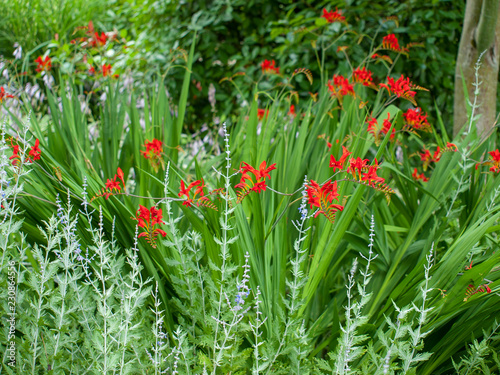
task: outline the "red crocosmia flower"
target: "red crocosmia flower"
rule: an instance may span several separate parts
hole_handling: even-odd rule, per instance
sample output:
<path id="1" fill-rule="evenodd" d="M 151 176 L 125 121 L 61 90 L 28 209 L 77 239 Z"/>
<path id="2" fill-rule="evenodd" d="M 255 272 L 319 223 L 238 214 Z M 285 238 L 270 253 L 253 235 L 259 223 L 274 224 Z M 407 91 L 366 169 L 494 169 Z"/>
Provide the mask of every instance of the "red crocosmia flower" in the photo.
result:
<path id="1" fill-rule="evenodd" d="M 254 173 L 257 179 L 258 180 L 267 178 L 270 179 L 270 177 L 269 172 L 275 169 L 276 169 L 276 163 L 273 164 L 266 168 L 266 161 L 263 161 L 259 167 L 259 170 Z"/>
<path id="2" fill-rule="evenodd" d="M 92 47 L 105 45 L 108 38 L 106 34 L 103 32 L 102 31 L 100 37 L 97 31 L 96 33 L 95 31 L 94 36 L 91 41 L 91 43 Z"/>
<path id="3" fill-rule="evenodd" d="M 160 224 L 161 225 L 163 223 L 162 218 L 162 210 L 157 208 L 153 206 L 150 210 L 152 221 L 152 225 Z"/>
<path id="4" fill-rule="evenodd" d="M 0 87 L 0 105 L 5 99 L 10 98 L 14 98 L 16 97 L 10 94 L 5 93 L 4 87 Z"/>
<path id="5" fill-rule="evenodd" d="M 425 148 L 423 153 L 420 153 L 421 157 L 421 161 L 425 162 L 429 162 L 432 161 L 432 156 L 429 150 L 426 149 Z"/>
<path id="6" fill-rule="evenodd" d="M 436 163 L 440 160 L 442 154 L 439 146 L 438 146 L 436 151 L 435 151 L 433 156 L 432 161 Z"/>
<path id="7" fill-rule="evenodd" d="M 145 143 L 146 151 L 141 151 L 143 154 L 145 158 L 152 158 L 157 156 L 163 152 L 162 143 L 162 142 L 157 139 L 153 139 L 151 142 L 147 139 Z"/>
<path id="8" fill-rule="evenodd" d="M 92 35 L 95 31 L 92 20 L 90 20 L 87 27 L 86 26 L 87 30 L 87 33 L 90 35 Z M 84 26 L 83 28 L 85 28 Z"/>
<path id="9" fill-rule="evenodd" d="M 182 205 L 184 205 L 188 207 L 191 207 L 193 202 L 193 200 L 191 199 L 185 199 L 187 200 L 183 201 Z"/>
<path id="10" fill-rule="evenodd" d="M 246 182 L 247 180 L 251 180 L 251 178 L 249 174 L 245 172 L 241 174 L 243 175 L 242 176 L 240 180 L 240 183 L 236 184 L 235 187 L 236 189 L 240 188 L 243 189 L 248 185 Z"/>
<path id="11" fill-rule="evenodd" d="M 117 170 L 117 174 L 118 178 L 122 181 L 123 186 L 125 187 L 124 176 L 124 174 L 120 167 L 118 167 Z"/>
<path id="12" fill-rule="evenodd" d="M 498 149 L 497 150 L 489 152 L 487 153 L 490 155 L 490 159 L 481 164 L 490 165 L 490 169 L 489 170 L 490 172 L 499 173 L 500 171 L 500 153 Z M 475 168 L 477 169 L 478 164 Z"/>
<path id="13" fill-rule="evenodd" d="M 355 96 L 354 88 L 352 84 L 344 77 L 340 75 L 334 75 L 332 80 L 328 81 L 328 88 L 330 92 L 334 95 L 341 101 L 342 97 L 346 95 L 350 95 Z"/>
<path id="14" fill-rule="evenodd" d="M 420 108 L 411 109 L 410 107 L 403 115 L 405 120 L 405 126 L 404 130 L 412 131 L 416 130 L 420 130 L 428 132 L 432 132 L 430 125 L 427 120 L 427 114 L 422 114 Z"/>
<path id="15" fill-rule="evenodd" d="M 235 186 L 236 189 L 240 189 L 237 193 L 237 203 L 241 202 L 249 193 L 250 191 L 254 191 L 260 193 L 261 191 L 265 191 L 267 186 L 265 182 L 266 178 L 270 179 L 270 174 L 268 173 L 276 168 L 276 162 L 268 167 L 266 161 L 263 161 L 260 166 L 258 170 L 248 164 L 249 163 L 242 162 L 239 171 L 242 175 L 240 183 Z M 251 172 L 255 177 L 256 181 L 254 182 L 250 175 Z"/>
<path id="16" fill-rule="evenodd" d="M 350 159 L 350 165 L 347 171 L 347 172 L 352 174 L 356 180 L 359 176 L 359 180 L 361 180 L 361 174 L 366 167 L 369 160 L 367 159 L 362 159 L 359 157 L 355 159 L 353 158 Z"/>
<path id="17" fill-rule="evenodd" d="M 295 105 L 292 104 L 290 107 L 288 114 L 293 117 L 297 116 L 296 115 Z"/>
<path id="18" fill-rule="evenodd" d="M 266 115 L 266 119 L 267 118 L 269 114 L 269 110 L 259 109 L 258 108 L 257 116 L 259 120 L 262 120 Z"/>
<path id="19" fill-rule="evenodd" d="M 202 190 L 206 187 L 203 178 L 198 185 L 196 187 L 195 192 L 195 196 L 197 195 L 204 196 L 204 191 Z"/>
<path id="20" fill-rule="evenodd" d="M 493 161 L 493 162 L 500 163 L 500 153 L 498 149 L 497 150 L 489 152 L 489 154 L 491 157 Z"/>
<path id="21" fill-rule="evenodd" d="M 338 11 L 337 7 L 335 11 L 327 11 L 324 7 L 323 12 L 323 13 L 321 17 L 326 19 L 328 23 L 339 22 L 345 22 L 345 18 L 346 17 L 342 16 L 342 11 Z"/>
<path id="22" fill-rule="evenodd" d="M 407 99 L 411 101 L 415 101 L 413 99 L 416 93 L 415 91 L 412 91 L 413 85 L 409 79 L 410 78 L 406 78 L 402 75 L 398 80 L 394 80 L 393 78 L 389 77 L 387 79 L 387 84 L 383 83 L 379 84 L 380 87 L 384 87 L 388 90 L 389 94 L 393 94 L 398 97 L 402 97 Z"/>
<path id="23" fill-rule="evenodd" d="M 475 294 L 480 293 L 491 293 L 491 288 L 486 284 L 480 285 L 476 288 L 473 284 L 469 284 L 466 290 L 466 296 L 463 301 L 466 301 Z"/>
<path id="24" fill-rule="evenodd" d="M 372 72 L 366 69 L 366 67 L 362 67 L 364 68 L 358 68 L 353 71 L 353 75 L 354 81 L 358 83 L 362 83 L 365 86 L 369 86 L 373 84 Z"/>
<path id="25" fill-rule="evenodd" d="M 401 51 L 397 37 L 393 34 L 389 34 L 383 38 L 382 45 L 382 47 L 388 49 L 396 51 Z"/>
<path id="26" fill-rule="evenodd" d="M 105 188 L 111 190 L 115 189 L 119 191 L 120 189 L 121 191 L 120 182 L 115 180 L 117 176 L 115 175 L 113 180 L 107 179 L 107 181 L 105 185 L 107 187 Z"/>
<path id="27" fill-rule="evenodd" d="M 389 131 L 392 125 L 390 121 L 390 113 L 388 113 L 388 117 L 384 120 L 380 129 L 379 130 L 378 120 L 372 117 L 368 120 L 368 127 L 367 131 L 374 136 L 376 145 L 379 145 L 381 140 Z M 393 140 L 395 136 L 395 129 L 393 128 L 390 136 L 390 140 Z"/>
<path id="28" fill-rule="evenodd" d="M 422 180 L 424 182 L 428 182 L 429 179 L 423 174 L 425 173 L 419 174 L 418 173 L 417 168 L 415 168 L 413 174 L 412 172 L 412 177 L 416 180 Z"/>
<path id="29" fill-rule="evenodd" d="M 185 196 L 186 200 L 182 204 L 190 208 L 194 202 L 199 207 L 201 206 L 211 208 L 217 210 L 216 206 L 206 197 L 204 191 L 205 185 L 203 179 L 201 180 L 197 180 L 191 183 L 186 187 L 183 181 L 181 179 L 181 184 L 180 191 L 178 195 L 180 197 Z M 192 196 L 191 195 L 191 189 L 196 188 Z"/>
<path id="30" fill-rule="evenodd" d="M 457 146 L 453 143 L 447 142 L 446 146 L 449 150 L 450 149 L 455 152 L 459 150 L 458 149 Z"/>
<path id="31" fill-rule="evenodd" d="M 119 192 L 123 189 L 125 192 L 126 190 L 123 171 L 118 166 L 117 171 L 112 180 L 108 178 L 105 184 L 105 188 L 102 188 L 101 193 L 97 194 L 91 201 L 99 197 L 103 196 L 107 199 L 116 192 Z M 120 182 L 121 182 L 123 186 L 120 186 Z M 120 181 L 118 181 L 117 178 L 120 180 Z"/>
<path id="32" fill-rule="evenodd" d="M 423 169 L 425 172 L 433 159 L 432 155 L 429 150 L 424 148 L 424 152 L 420 153 L 421 160 L 423 163 Z"/>
<path id="33" fill-rule="evenodd" d="M 368 126 L 368 132 L 372 134 L 375 138 L 377 134 L 378 120 L 372 117 L 371 117 L 367 120 Z"/>
<path id="34" fill-rule="evenodd" d="M 95 68 L 92 66 L 90 66 L 89 69 L 89 71 L 88 71 L 90 75 L 95 75 L 96 73 Z"/>
<path id="35" fill-rule="evenodd" d="M 39 141 L 40 140 L 36 139 L 35 144 L 36 145 L 32 146 L 29 152 L 29 157 L 33 159 L 34 160 L 39 160 L 41 156 L 41 151 L 39 147 Z"/>
<path id="36" fill-rule="evenodd" d="M 330 222 L 334 223 L 335 219 L 335 212 L 344 210 L 343 206 L 336 204 L 332 204 L 333 199 L 338 201 L 339 195 L 337 189 L 337 180 L 333 184 L 330 179 L 320 187 L 318 183 L 312 180 L 311 180 L 309 185 L 306 186 L 306 192 L 308 196 L 308 204 L 310 204 L 311 209 L 315 207 L 319 208 L 314 217 L 316 217 L 320 214 L 323 214 Z"/>
<path id="37" fill-rule="evenodd" d="M 240 167 L 239 172 L 243 174 L 245 174 L 248 172 L 250 172 L 254 174 L 254 176 L 257 172 L 257 170 L 253 167 L 248 164 L 249 163 L 242 162 L 242 164 Z"/>
<path id="38" fill-rule="evenodd" d="M 423 163 L 423 167 L 424 171 L 428 169 L 427 168 L 430 164 L 432 162 L 437 163 L 440 159 L 442 155 L 442 152 L 439 145 L 433 155 L 429 150 L 428 150 L 424 148 L 423 153 L 420 153 L 421 160 Z"/>
<path id="39" fill-rule="evenodd" d="M 140 151 L 146 159 L 149 159 L 151 165 L 157 173 L 160 165 L 163 165 L 162 154 L 163 151 L 162 142 L 156 139 L 151 140 L 153 141 L 146 140 L 144 145 L 147 149 L 144 151 Z"/>
<path id="40" fill-rule="evenodd" d="M 354 95 L 354 90 L 353 85 L 349 83 L 348 79 L 340 75 L 334 75 L 333 78 L 333 85 L 340 89 L 340 94 L 343 95 L 347 95 L 349 94 Z"/>
<path id="41" fill-rule="evenodd" d="M 87 28 L 86 26 L 87 32 L 86 32 L 88 36 L 89 36 L 88 41 L 91 47 L 101 46 L 105 45 L 108 38 L 106 34 L 102 31 L 100 36 L 98 32 L 96 32 L 92 21 L 89 21 Z"/>
<path id="42" fill-rule="evenodd" d="M 377 160 L 375 159 L 374 165 L 370 166 L 367 173 L 363 173 L 361 180 L 362 181 L 367 181 L 370 186 L 373 186 L 377 184 L 383 184 L 385 181 L 385 179 L 379 176 L 378 177 L 376 172 L 379 167 Z"/>
<path id="43" fill-rule="evenodd" d="M 138 222 L 138 226 L 142 228 L 145 228 L 147 224 L 150 220 L 150 210 L 145 207 L 141 205 L 139 205 L 139 209 L 136 214 L 136 215 Z M 138 218 L 137 216 L 138 214 Z"/>
<path id="44" fill-rule="evenodd" d="M 270 61 L 266 59 L 261 64 L 262 71 L 265 75 L 265 73 L 269 73 L 280 74 L 279 70 L 280 68 L 275 66 L 275 60 Z"/>
<path id="45" fill-rule="evenodd" d="M 103 64 L 102 67 L 102 73 L 103 77 L 107 77 L 105 76 L 111 75 L 111 71 L 112 67 L 110 64 Z"/>
<path id="46" fill-rule="evenodd" d="M 256 192 L 259 193 L 262 191 L 265 191 L 267 186 L 265 182 L 266 181 L 259 181 L 261 182 L 257 182 L 251 189 L 251 190 Z"/>
<path id="47" fill-rule="evenodd" d="M 387 134 L 391 128 L 392 125 L 390 121 L 390 115 L 388 112 L 388 116 L 387 119 L 384 119 L 382 128 L 380 132 L 382 134 Z M 395 130 L 393 127 L 390 137 L 390 139 L 393 140 L 395 136 Z"/>
<path id="48" fill-rule="evenodd" d="M 52 66 L 51 58 L 49 56 L 45 56 L 45 58 L 44 58 L 41 56 L 40 56 L 34 61 L 37 63 L 37 67 L 35 70 L 38 72 L 46 71 L 50 71 Z"/>
<path id="49" fill-rule="evenodd" d="M 154 206 L 149 209 L 145 206 L 139 205 L 139 208 L 136 213 L 136 217 L 131 219 L 138 221 L 138 227 L 142 228 L 144 231 L 139 234 L 138 237 L 146 237 L 147 242 L 154 248 L 156 248 L 156 238 L 159 234 L 164 237 L 166 236 L 166 232 L 160 228 L 156 228 L 157 225 L 163 224 L 162 217 L 162 210 L 155 207 Z"/>
<path id="50" fill-rule="evenodd" d="M 332 147 L 332 144 L 331 143 L 327 141 L 327 147 L 330 148 Z"/>
<path id="51" fill-rule="evenodd" d="M 19 151 L 19 145 L 14 145 L 11 143 L 13 150 L 13 155 L 8 159 L 10 160 L 15 159 L 12 161 L 12 165 L 17 165 L 17 162 L 18 164 L 20 158 Z"/>
<path id="52" fill-rule="evenodd" d="M 178 194 L 179 197 L 185 196 L 188 198 L 189 198 L 189 194 L 192 188 L 198 185 L 201 182 L 198 180 L 193 182 L 186 187 L 183 180 L 181 180 L 181 186 L 180 191 Z"/>
<path id="53" fill-rule="evenodd" d="M 329 166 L 333 168 L 333 173 L 334 171 L 335 173 L 336 169 L 342 170 L 344 168 L 344 164 L 349 155 L 353 154 L 347 150 L 349 149 L 342 145 L 343 153 L 339 160 L 337 161 L 333 155 L 330 156 L 330 162 Z M 328 147 L 331 147 L 331 143 L 330 146 Z"/>

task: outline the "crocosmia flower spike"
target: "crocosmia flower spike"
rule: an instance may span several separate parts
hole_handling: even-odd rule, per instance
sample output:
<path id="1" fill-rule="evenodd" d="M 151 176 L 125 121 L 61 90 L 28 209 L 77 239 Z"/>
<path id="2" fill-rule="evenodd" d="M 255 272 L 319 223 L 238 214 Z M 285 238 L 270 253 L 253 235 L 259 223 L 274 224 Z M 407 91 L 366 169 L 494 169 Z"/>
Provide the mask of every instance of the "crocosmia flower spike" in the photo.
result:
<path id="1" fill-rule="evenodd" d="M 341 103 L 344 96 L 348 95 L 355 96 L 354 87 L 352 83 L 350 83 L 348 79 L 340 75 L 335 74 L 332 80 L 329 80 L 327 85 L 329 90 L 332 94 L 332 96 L 336 96 L 340 103 Z"/>
<path id="2" fill-rule="evenodd" d="M 140 151 L 146 159 L 149 159 L 151 165 L 155 172 L 158 172 L 159 166 L 162 165 L 163 167 L 162 153 L 163 151 L 162 142 L 156 139 L 151 140 L 153 141 L 146 140 L 144 145 L 147 149 L 144 151 Z"/>
<path id="3" fill-rule="evenodd" d="M 363 159 L 359 158 L 350 158 L 350 164 L 346 172 L 352 174 L 355 182 L 365 185 L 369 186 L 374 189 L 384 194 L 389 205 L 391 196 L 395 192 L 385 183 L 385 179 L 377 175 L 376 171 L 380 168 L 380 167 L 376 158 L 372 165 L 368 165 L 369 161 L 368 159 Z"/>
<path id="4" fill-rule="evenodd" d="M 242 165 L 239 171 L 242 175 L 240 183 L 235 186 L 235 188 L 240 190 L 237 193 L 237 203 L 239 203 L 252 191 L 259 193 L 262 191 L 265 191 L 267 186 L 265 180 L 266 178 L 270 178 L 269 172 L 275 169 L 276 164 L 275 163 L 267 167 L 266 165 L 266 161 L 263 161 L 260 166 L 258 170 L 243 161 Z M 256 181 L 253 180 L 251 174 L 254 176 Z"/>
<path id="5" fill-rule="evenodd" d="M 431 127 L 427 120 L 427 114 L 423 114 L 420 108 L 414 108 L 416 109 L 409 108 L 403 115 L 405 122 L 403 130 L 416 134 L 416 131 L 432 132 Z"/>
<path id="6" fill-rule="evenodd" d="M 112 66 L 109 64 L 103 64 L 101 69 L 103 77 L 105 77 L 111 75 Z"/>
<path id="7" fill-rule="evenodd" d="M 490 158 L 487 160 L 481 163 L 476 164 L 476 169 L 481 165 L 485 165 L 490 166 L 489 171 L 495 173 L 499 173 L 500 171 L 500 153 L 498 149 L 495 150 L 487 153 L 490 155 Z"/>
<path id="8" fill-rule="evenodd" d="M 124 193 L 126 190 L 124 179 L 124 174 L 122 170 L 118 167 L 115 175 L 113 179 L 108 178 L 105 184 L 105 188 L 101 188 L 101 192 L 92 197 L 91 202 L 96 199 L 100 197 L 105 197 L 106 200 L 112 195 L 116 193 L 121 193 L 123 187 Z M 120 180 L 120 181 L 117 181 L 117 177 Z M 121 180 L 122 185 L 119 185 Z"/>
<path id="9" fill-rule="evenodd" d="M 147 242 L 154 248 L 156 248 L 156 238 L 160 233 L 164 238 L 167 232 L 155 226 L 163 224 L 162 217 L 162 210 L 155 207 L 154 206 L 149 209 L 148 210 L 145 206 L 139 205 L 139 208 L 136 213 L 136 217 L 131 219 L 138 221 L 138 227 L 144 229 L 137 237 L 146 237 Z"/>
<path id="10" fill-rule="evenodd" d="M 491 157 L 491 159 L 490 163 L 492 166 L 490 169 L 490 171 L 498 173 L 499 171 L 500 173 L 500 153 L 498 149 L 496 150 L 488 153 Z"/>
<path id="11" fill-rule="evenodd" d="M 277 74 L 279 75 L 280 74 L 279 69 L 280 71 L 280 68 L 275 66 L 275 60 L 270 61 L 266 59 L 261 64 L 262 71 L 265 75 L 265 73 Z"/>
<path id="12" fill-rule="evenodd" d="M 409 101 L 416 106 L 416 102 L 414 98 L 416 94 L 416 90 L 420 90 L 429 91 L 422 87 L 413 84 L 408 77 L 406 78 L 402 75 L 396 80 L 390 77 L 387 78 L 387 83 L 380 83 L 379 86 L 387 89 L 390 95 L 396 95 L 398 98 L 401 97 Z"/>
<path id="13" fill-rule="evenodd" d="M 4 89 L 4 87 L 0 87 L 0 105 L 5 99 L 10 98 L 14 98 L 16 97 L 10 94 L 7 94 Z"/>
<path id="14" fill-rule="evenodd" d="M 37 63 L 37 67 L 35 70 L 38 72 L 46 71 L 50 71 L 52 66 L 52 62 L 50 57 L 46 55 L 44 59 L 42 56 L 40 56 L 34 61 Z"/>
<path id="15" fill-rule="evenodd" d="M 398 52 L 402 51 L 401 50 L 398 39 L 397 38 L 394 34 L 389 34 L 383 38 L 382 45 L 383 48 L 391 50 Z"/>
<path id="16" fill-rule="evenodd" d="M 342 11 L 337 9 L 337 7 L 335 11 L 327 11 L 324 7 L 323 12 L 321 17 L 325 19 L 328 23 L 341 22 L 345 22 L 345 18 L 346 17 L 342 16 Z"/>
<path id="17" fill-rule="evenodd" d="M 201 180 L 197 180 L 191 183 L 186 187 L 184 181 L 181 180 L 181 184 L 180 191 L 178 194 L 179 197 L 185 196 L 186 200 L 182 204 L 190 208 L 194 202 L 199 208 L 200 206 L 213 209 L 217 211 L 217 208 L 209 198 L 205 196 L 204 190 L 205 186 L 203 179 Z M 194 193 L 192 191 L 193 188 L 195 188 Z"/>
<path id="18" fill-rule="evenodd" d="M 258 120 L 263 120 L 264 116 L 267 118 L 269 114 L 269 110 L 259 109 L 258 108 L 257 116 Z"/>
<path id="19" fill-rule="evenodd" d="M 478 293 L 485 293 L 489 294 L 492 291 L 488 284 L 483 284 L 478 286 L 480 287 L 476 287 L 472 284 L 469 284 L 466 290 L 465 295 L 464 302 L 467 302 L 468 299 L 474 295 Z"/>
<path id="20" fill-rule="evenodd" d="M 330 180 L 321 186 L 313 180 L 310 180 L 310 184 L 306 186 L 306 192 L 308 196 L 308 204 L 310 204 L 311 209 L 315 207 L 319 208 L 314 217 L 316 217 L 320 214 L 322 214 L 333 224 L 335 220 L 335 215 L 337 211 L 343 211 L 344 206 L 337 204 L 332 204 L 333 200 L 338 200 L 339 195 L 337 191 L 337 180 L 333 184 Z"/>
<path id="21" fill-rule="evenodd" d="M 349 149 L 342 145 L 343 153 L 339 160 L 337 161 L 333 155 L 330 156 L 330 162 L 329 166 L 332 167 L 334 172 L 337 169 L 341 170 L 344 169 L 344 164 L 349 155 L 353 154 L 347 150 Z M 331 143 L 330 146 L 331 148 Z"/>
<path id="22" fill-rule="evenodd" d="M 417 168 L 415 168 L 413 174 L 412 172 L 412 176 L 416 181 L 421 180 L 423 181 L 421 182 L 427 182 L 430 180 L 423 174 L 425 173 L 418 174 L 418 172 Z"/>
<path id="23" fill-rule="evenodd" d="M 41 156 L 41 151 L 39 147 L 39 141 L 40 140 L 36 139 L 35 144 L 36 145 L 32 146 L 29 152 L 29 156 L 28 161 L 35 160 L 39 160 Z"/>
<path id="24" fill-rule="evenodd" d="M 364 85 L 364 86 L 371 87 L 375 89 L 377 89 L 377 88 L 373 83 L 372 72 L 363 67 L 364 68 L 358 68 L 353 70 L 353 78 L 356 83 L 360 83 Z"/>
<path id="25" fill-rule="evenodd" d="M 390 113 L 388 113 L 387 119 L 384 119 L 380 127 L 378 120 L 372 117 L 367 121 L 368 125 L 367 131 L 372 134 L 375 140 L 375 144 L 378 146 L 383 138 L 390 130 L 392 125 L 390 121 Z M 393 127 L 390 136 L 390 140 L 393 140 L 395 137 L 395 130 Z"/>

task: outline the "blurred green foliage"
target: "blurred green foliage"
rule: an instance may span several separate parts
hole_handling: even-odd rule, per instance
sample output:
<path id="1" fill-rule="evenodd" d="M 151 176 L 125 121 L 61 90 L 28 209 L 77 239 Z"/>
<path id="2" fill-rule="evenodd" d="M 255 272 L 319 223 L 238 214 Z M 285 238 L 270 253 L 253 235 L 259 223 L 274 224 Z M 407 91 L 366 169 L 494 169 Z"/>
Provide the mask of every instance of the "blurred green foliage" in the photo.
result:
<path id="1" fill-rule="evenodd" d="M 62 41 L 69 41 L 76 27 L 86 25 L 91 19 L 98 23 L 102 22 L 106 14 L 107 0 L 38 0 L 34 1 L 16 0 L 0 0 L 1 17 L 0 22 L 0 54 L 10 59 L 15 48 L 13 43 L 18 43 L 26 52 L 30 51 L 55 38 L 56 33 Z"/>

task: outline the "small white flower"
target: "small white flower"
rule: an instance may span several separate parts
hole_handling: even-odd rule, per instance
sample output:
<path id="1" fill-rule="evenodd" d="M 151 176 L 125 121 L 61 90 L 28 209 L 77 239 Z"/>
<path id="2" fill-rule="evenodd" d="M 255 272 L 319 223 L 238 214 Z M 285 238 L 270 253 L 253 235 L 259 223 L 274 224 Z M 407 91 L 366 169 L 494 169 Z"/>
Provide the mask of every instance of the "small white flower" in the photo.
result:
<path id="1" fill-rule="evenodd" d="M 45 84 L 49 89 L 52 88 L 52 87 L 55 81 L 51 74 L 46 74 L 46 72 L 42 72 L 42 79 Z"/>
<path id="2" fill-rule="evenodd" d="M 20 60 L 22 57 L 22 48 L 17 42 L 15 43 L 14 44 L 15 49 L 16 48 L 13 53 L 14 58 Z"/>

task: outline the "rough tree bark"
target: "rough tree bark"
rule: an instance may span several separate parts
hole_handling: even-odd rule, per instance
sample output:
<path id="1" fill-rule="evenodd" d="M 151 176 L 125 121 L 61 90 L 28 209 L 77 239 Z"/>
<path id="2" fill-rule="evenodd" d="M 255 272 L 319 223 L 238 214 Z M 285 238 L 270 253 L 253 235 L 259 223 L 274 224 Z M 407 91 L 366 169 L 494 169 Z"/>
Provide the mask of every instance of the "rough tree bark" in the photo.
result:
<path id="1" fill-rule="evenodd" d="M 479 71 L 480 91 L 476 113 L 481 115 L 476 125 L 478 134 L 485 136 L 493 129 L 496 115 L 496 101 L 499 66 L 500 33 L 499 10 L 500 0 L 467 0 L 463 27 L 456 64 L 455 77 L 454 110 L 454 135 L 458 134 L 463 126 L 468 123 L 466 102 L 462 80 L 462 73 L 467 86 L 469 100 L 474 101 L 475 66 L 481 52 L 486 51 L 481 60 L 481 67 Z"/>

